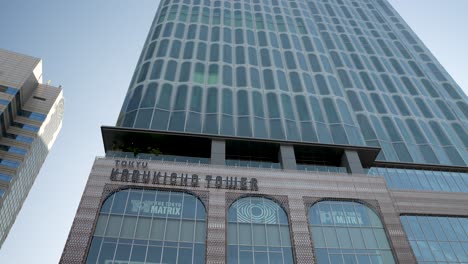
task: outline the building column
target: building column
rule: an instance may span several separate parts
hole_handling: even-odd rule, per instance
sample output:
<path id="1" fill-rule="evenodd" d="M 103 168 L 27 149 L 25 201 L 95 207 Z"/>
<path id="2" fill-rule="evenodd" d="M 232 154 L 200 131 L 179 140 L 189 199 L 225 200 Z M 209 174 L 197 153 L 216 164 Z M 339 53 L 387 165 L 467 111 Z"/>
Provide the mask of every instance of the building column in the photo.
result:
<path id="1" fill-rule="evenodd" d="M 213 139 L 211 143 L 211 164 L 216 165 L 225 165 L 225 158 L 226 154 L 225 145 L 226 145 L 224 140 L 217 140 Z"/>
<path id="2" fill-rule="evenodd" d="M 294 147 L 291 145 L 280 145 L 280 149 L 278 154 L 279 156 L 279 161 L 282 167 L 282 169 L 287 170 L 295 170 L 297 169 L 295 156 L 294 151 Z"/>
<path id="3" fill-rule="evenodd" d="M 303 196 L 295 194 L 290 194 L 288 198 L 289 202 L 290 218 L 290 222 L 292 234 L 292 244 L 296 259 L 296 264 L 314 264 L 314 259 L 313 248 L 310 234 L 308 224 L 309 226 L 308 215 L 308 208 L 304 207 Z M 305 208 L 307 211 L 307 214 L 304 213 Z"/>
<path id="4" fill-rule="evenodd" d="M 208 225 L 207 235 L 206 264 L 221 264 L 225 263 L 226 259 L 226 251 L 225 253 L 226 245 L 226 210 L 226 201 L 224 192 L 210 192 L 209 196 Z"/>
<path id="5" fill-rule="evenodd" d="M 347 168 L 347 172 L 351 174 L 365 174 L 364 170 L 361 163 L 358 153 L 355 151 L 349 150 L 345 150 L 342 156 L 341 161 L 341 166 Z"/>

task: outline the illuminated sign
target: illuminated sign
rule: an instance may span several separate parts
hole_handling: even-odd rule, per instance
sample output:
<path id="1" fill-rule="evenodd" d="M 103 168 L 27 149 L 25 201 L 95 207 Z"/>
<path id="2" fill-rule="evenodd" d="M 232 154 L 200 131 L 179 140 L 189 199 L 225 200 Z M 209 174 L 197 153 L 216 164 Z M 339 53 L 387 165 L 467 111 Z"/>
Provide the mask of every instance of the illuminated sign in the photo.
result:
<path id="1" fill-rule="evenodd" d="M 148 184 L 161 185 L 200 187 L 201 181 L 204 180 L 204 187 L 209 188 L 215 188 L 230 189 L 243 190 L 258 191 L 258 180 L 255 178 L 237 177 L 205 175 L 203 178 L 196 174 L 156 171 L 147 170 L 148 163 L 146 162 L 127 161 L 115 160 L 116 163 L 110 174 L 110 181 L 128 182 Z"/>

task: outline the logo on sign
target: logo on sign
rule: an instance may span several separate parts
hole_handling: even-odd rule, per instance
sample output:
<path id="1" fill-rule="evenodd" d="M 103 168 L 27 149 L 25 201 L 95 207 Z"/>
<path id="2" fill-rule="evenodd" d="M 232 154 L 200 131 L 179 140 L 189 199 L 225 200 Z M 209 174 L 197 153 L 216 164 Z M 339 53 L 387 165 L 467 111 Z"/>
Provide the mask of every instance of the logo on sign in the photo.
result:
<path id="1" fill-rule="evenodd" d="M 139 212 L 155 214 L 164 215 L 180 216 L 181 214 L 182 203 L 167 202 L 157 201 L 149 201 L 131 200 L 132 207 L 131 211 L 134 213 L 138 213 Z"/>

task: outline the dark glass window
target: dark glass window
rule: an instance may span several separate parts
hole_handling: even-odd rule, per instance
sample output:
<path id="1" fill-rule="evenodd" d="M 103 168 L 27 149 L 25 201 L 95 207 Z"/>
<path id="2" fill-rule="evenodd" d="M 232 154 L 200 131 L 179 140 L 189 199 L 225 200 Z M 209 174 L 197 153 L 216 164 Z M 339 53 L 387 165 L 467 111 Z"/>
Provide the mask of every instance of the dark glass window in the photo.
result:
<path id="1" fill-rule="evenodd" d="M 212 44 L 210 47 L 210 60 L 211 62 L 215 62 L 219 60 L 219 44 Z"/>
<path id="2" fill-rule="evenodd" d="M 167 50 L 169 46 L 169 40 L 165 39 L 164 39 L 159 43 L 158 52 L 156 53 L 156 57 L 166 57 Z"/>
<path id="3" fill-rule="evenodd" d="M 188 41 L 185 45 L 183 58 L 185 59 L 189 59 L 193 58 L 194 52 L 194 42 Z"/>
<path id="4" fill-rule="evenodd" d="M 228 45 L 223 45 L 223 61 L 226 63 L 230 63 L 228 64 L 232 63 L 232 47 Z"/>
<path id="5" fill-rule="evenodd" d="M 400 96 L 395 95 L 394 97 L 393 95 L 393 99 L 395 103 L 401 114 L 405 116 L 409 116 L 410 114 L 409 110 L 406 105 L 405 103 Z"/>
<path id="6" fill-rule="evenodd" d="M 380 61 L 377 57 L 373 56 L 370 57 L 373 64 L 377 71 L 381 72 L 385 72 L 385 69 Z"/>
<path id="7" fill-rule="evenodd" d="M 165 26 L 163 33 L 163 36 L 161 37 L 170 37 L 173 29 L 174 23 L 166 23 Z"/>
<path id="8" fill-rule="evenodd" d="M 156 46 L 156 42 L 154 42 L 150 44 L 148 48 L 146 53 L 145 60 L 147 60 L 153 57 L 153 54 Z"/>
<path id="9" fill-rule="evenodd" d="M 330 92 L 327 84 L 325 78 L 321 75 L 316 75 L 315 78 L 317 85 L 319 91 L 321 95 L 326 95 L 330 94 Z"/>
<path id="10" fill-rule="evenodd" d="M 271 65 L 271 61 L 268 49 L 261 49 L 260 52 L 260 56 L 263 68 L 264 67 L 270 67 Z"/>
<path id="11" fill-rule="evenodd" d="M 156 60 L 153 65 L 151 72 L 150 80 L 156 80 L 160 78 L 161 78 L 162 68 L 164 64 L 164 61 L 162 60 Z"/>
<path id="12" fill-rule="evenodd" d="M 447 83 L 443 84 L 443 86 L 449 95 L 453 99 L 458 100 L 456 99 L 461 99 L 460 95 L 457 92 L 453 86 Z"/>
<path id="13" fill-rule="evenodd" d="M 243 44 L 244 42 L 243 30 L 242 29 L 239 29 L 235 30 L 235 43 L 238 44 Z"/>
<path id="14" fill-rule="evenodd" d="M 290 78 L 291 83 L 291 87 L 294 93 L 295 92 L 302 92 L 303 90 L 303 89 L 299 74 L 296 72 L 290 72 L 289 76 Z"/>
<path id="15" fill-rule="evenodd" d="M 224 67 L 223 65 L 223 84 L 228 86 L 232 86 L 232 68 L 229 66 L 225 65 Z"/>
<path id="16" fill-rule="evenodd" d="M 204 61 L 205 61 L 207 50 L 207 45 L 205 43 L 201 42 L 198 44 L 197 55 L 197 60 Z"/>
<path id="17" fill-rule="evenodd" d="M 314 54 L 309 54 L 308 56 L 311 67 L 314 72 L 321 72 L 322 70 L 319 62 L 316 55 Z"/>
<path id="18" fill-rule="evenodd" d="M 397 90 L 395 86 L 392 81 L 388 75 L 382 74 L 381 77 L 388 91 L 392 93 L 397 93 Z"/>
<path id="19" fill-rule="evenodd" d="M 217 64 L 213 64 L 209 66 L 208 71 L 208 79 L 207 83 L 211 85 L 212 84 L 217 84 L 219 81 L 220 80 L 219 75 L 219 67 Z"/>
<path id="20" fill-rule="evenodd" d="M 236 83 L 237 87 L 246 87 L 247 85 L 247 75 L 245 67 L 244 67 L 241 66 L 236 68 Z"/>
<path id="21" fill-rule="evenodd" d="M 236 50 L 236 64 L 244 64 L 245 62 L 245 57 L 244 48 L 241 46 L 237 46 L 235 50 Z"/>
<path id="22" fill-rule="evenodd" d="M 152 107 L 154 107 L 155 103 L 158 85 L 158 83 L 150 83 L 148 86 L 141 102 L 141 108 Z"/>
<path id="23" fill-rule="evenodd" d="M 349 76 L 345 70 L 338 70 L 338 74 L 340 79 L 342 83 L 345 88 L 352 88 L 353 86 L 349 77 Z"/>
<path id="24" fill-rule="evenodd" d="M 337 53 L 333 51 L 331 51 L 330 54 L 333 62 L 335 66 L 335 67 L 339 68 L 337 67 L 342 67 L 344 66 L 342 61 L 338 53 Z"/>
<path id="25" fill-rule="evenodd" d="M 274 78 L 273 73 L 271 70 L 267 69 L 263 71 L 264 85 L 265 89 L 270 90 L 274 90 L 275 88 Z"/>
<path id="26" fill-rule="evenodd" d="M 324 98 L 323 101 L 323 103 L 326 115 L 327 115 L 328 123 L 332 124 L 341 122 L 338 114 L 336 110 L 336 107 L 332 99 L 328 98 Z"/>
<path id="27" fill-rule="evenodd" d="M 249 107 L 248 96 L 247 91 L 243 90 L 241 90 L 237 92 L 237 112 L 238 117 L 237 128 L 237 135 L 239 136 L 243 136 L 248 137 L 252 136 L 249 115 L 250 112 Z"/>
<path id="28" fill-rule="evenodd" d="M 191 68 L 191 63 L 189 62 L 184 62 L 181 67 L 179 79 L 180 82 L 186 82 L 190 80 Z"/>
<path id="29" fill-rule="evenodd" d="M 166 71 L 164 79 L 168 81 L 174 81 L 177 69 L 177 62 L 172 60 L 168 62 L 167 65 Z"/>
<path id="30" fill-rule="evenodd" d="M 220 28 L 218 27 L 213 27 L 211 33 L 211 41 L 214 42 L 218 42 L 220 39 Z"/>
<path id="31" fill-rule="evenodd" d="M 146 79 L 150 64 L 148 61 L 147 63 L 143 64 L 140 70 L 139 75 L 137 82 L 141 82 L 145 80 Z"/>
<path id="32" fill-rule="evenodd" d="M 141 99 L 143 86 L 141 85 L 134 89 L 132 96 L 128 104 L 126 111 L 129 112 L 135 110 L 139 107 L 140 101 Z"/>
<path id="33" fill-rule="evenodd" d="M 214 88 L 209 88 L 208 91 L 206 101 L 206 111 L 204 123 L 204 128 L 203 133 L 216 134 L 218 133 L 218 113 L 217 115 L 218 109 L 218 91 L 217 89 L 213 87 Z"/>
<path id="34" fill-rule="evenodd" d="M 422 112 L 425 117 L 429 118 L 433 118 L 433 115 L 427 106 L 422 99 L 418 98 L 413 99 L 415 100 L 416 104 L 421 112 Z"/>
<path id="35" fill-rule="evenodd" d="M 287 34 L 281 34 L 280 36 L 281 44 L 283 49 L 289 49 L 291 48 L 291 44 L 289 38 Z"/>
<path id="36" fill-rule="evenodd" d="M 178 23 L 176 27 L 175 36 L 177 38 L 182 39 L 184 35 L 185 31 L 185 25 L 182 23 Z"/>
<path id="37" fill-rule="evenodd" d="M 195 65 L 193 77 L 194 82 L 201 84 L 204 84 L 205 82 L 205 68 L 204 64 L 200 63 L 198 63 Z"/>
<path id="38" fill-rule="evenodd" d="M 455 117 L 452 112 L 447 106 L 444 101 L 440 100 L 436 100 L 436 103 L 439 108 L 448 120 L 455 120 Z"/>
<path id="39" fill-rule="evenodd" d="M 258 52 L 255 48 L 251 47 L 248 48 L 249 64 L 251 65 L 253 65 L 257 66 L 258 64 L 257 54 Z"/>
<path id="40" fill-rule="evenodd" d="M 372 93 L 371 96 L 371 98 L 373 102 L 375 107 L 380 114 L 386 114 L 387 112 L 383 103 L 383 102 L 378 94 Z"/>
<path id="41" fill-rule="evenodd" d="M 289 91 L 290 86 L 288 84 L 286 76 L 284 72 L 280 70 L 278 70 L 276 71 L 276 75 L 278 79 L 278 81 L 279 89 L 285 91 Z"/>
<path id="42" fill-rule="evenodd" d="M 250 77 L 251 85 L 253 88 L 257 88 L 260 89 L 261 87 L 260 75 L 258 69 L 253 67 L 251 67 L 250 70 Z"/>

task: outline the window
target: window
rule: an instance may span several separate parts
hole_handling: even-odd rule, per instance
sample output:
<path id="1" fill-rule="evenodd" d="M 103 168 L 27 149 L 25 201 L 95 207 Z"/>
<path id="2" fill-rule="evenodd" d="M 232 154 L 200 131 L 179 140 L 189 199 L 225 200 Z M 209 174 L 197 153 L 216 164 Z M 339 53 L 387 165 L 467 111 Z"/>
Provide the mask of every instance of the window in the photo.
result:
<path id="1" fill-rule="evenodd" d="M 455 264 L 468 262 L 468 256 L 466 253 L 468 241 L 468 218 L 461 217 L 409 216 L 401 216 L 400 218 L 407 236 L 409 240 L 415 256 L 419 263 L 451 263 Z"/>
<path id="2" fill-rule="evenodd" d="M 395 263 L 386 234 L 381 221 L 378 216 L 373 210 L 362 204 L 356 202 L 340 201 L 323 201 L 315 204 L 309 209 L 309 225 L 314 245 L 315 256 L 318 264 L 357 263 Z"/>
<path id="3" fill-rule="evenodd" d="M 215 62 L 219 60 L 219 44 L 212 44 L 210 47 L 210 60 L 211 62 Z"/>
<path id="4" fill-rule="evenodd" d="M 292 252 L 288 219 L 284 210 L 276 203 L 269 199 L 258 197 L 246 197 L 238 200 L 232 204 L 228 211 L 228 227 L 227 238 L 228 242 L 227 259 L 227 264 L 260 263 L 283 263 L 285 264 L 294 263 Z"/>
<path id="5" fill-rule="evenodd" d="M 139 86 L 134 89 L 134 90 L 131 98 L 127 107 L 126 111 L 129 112 L 133 110 L 137 109 L 140 103 L 142 91 L 143 86 Z"/>
<path id="6" fill-rule="evenodd" d="M 218 110 L 218 91 L 216 88 L 212 87 L 208 89 L 208 91 L 206 99 L 206 106 L 205 110 L 206 112 L 205 116 L 204 129 L 203 133 L 217 134 L 218 132 L 218 118 L 217 114 Z"/>
<path id="7" fill-rule="evenodd" d="M 264 79 L 265 89 L 270 90 L 274 90 L 275 88 L 275 84 L 274 80 L 273 73 L 271 70 L 267 69 L 263 71 L 263 75 Z"/>
<path id="8" fill-rule="evenodd" d="M 191 263 L 205 263 L 206 211 L 201 201 L 191 194 L 178 192 L 151 190 L 128 189 L 114 193 L 104 202 L 101 208 L 86 263 L 179 263 L 182 259 Z"/>
<path id="9" fill-rule="evenodd" d="M 185 44 L 183 59 L 191 59 L 193 58 L 194 50 L 194 42 L 193 42 L 190 41 Z"/>
<path id="10" fill-rule="evenodd" d="M 143 64 L 140 70 L 138 80 L 137 82 L 141 82 L 145 80 L 147 76 L 148 71 L 150 63 L 148 62 L 144 64 Z"/>

